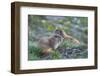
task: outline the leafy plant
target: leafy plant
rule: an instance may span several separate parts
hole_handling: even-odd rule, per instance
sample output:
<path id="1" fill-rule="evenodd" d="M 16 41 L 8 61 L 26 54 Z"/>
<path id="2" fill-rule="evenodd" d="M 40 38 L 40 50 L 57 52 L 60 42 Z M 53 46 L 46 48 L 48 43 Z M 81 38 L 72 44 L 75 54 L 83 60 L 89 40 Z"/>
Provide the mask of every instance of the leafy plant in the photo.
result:
<path id="1" fill-rule="evenodd" d="M 54 50 L 51 55 L 52 55 L 52 59 L 60 59 L 61 58 L 61 54 L 58 52 L 60 51 Z"/>
<path id="2" fill-rule="evenodd" d="M 40 58 L 40 54 L 42 50 L 42 49 L 39 48 L 34 46 L 29 46 L 29 50 L 28 55 L 29 53 L 28 58 L 30 60 L 39 60 Z"/>

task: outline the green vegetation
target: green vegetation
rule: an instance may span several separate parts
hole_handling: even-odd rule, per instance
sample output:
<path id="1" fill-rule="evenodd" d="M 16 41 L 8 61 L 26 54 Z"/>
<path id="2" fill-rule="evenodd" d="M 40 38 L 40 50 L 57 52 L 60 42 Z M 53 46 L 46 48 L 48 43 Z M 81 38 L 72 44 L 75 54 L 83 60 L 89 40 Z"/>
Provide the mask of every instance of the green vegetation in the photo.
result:
<path id="1" fill-rule="evenodd" d="M 28 18 L 28 60 L 37 60 L 52 59 L 62 59 L 64 58 L 63 54 L 64 56 L 63 52 L 60 52 L 59 48 L 64 50 L 64 52 L 69 52 L 67 51 L 69 50 L 65 48 L 70 48 L 72 52 L 74 51 L 74 49 L 81 51 L 82 52 L 76 53 L 70 53 L 72 54 L 67 53 L 66 57 L 65 57 L 66 59 L 71 58 L 75 58 L 73 59 L 80 58 L 87 58 L 88 56 L 87 48 L 88 46 L 87 47 L 88 41 L 87 42 L 88 30 L 88 19 L 87 17 L 83 17 L 61 16 L 50 16 L 34 15 L 29 15 Z M 72 36 L 79 40 L 82 43 L 79 45 L 75 44 L 71 41 L 70 40 L 64 41 L 61 43 L 58 49 L 54 50 L 55 51 L 48 56 L 50 57 L 41 57 L 40 52 L 41 54 L 42 49 L 38 47 L 38 44 L 37 43 L 39 39 L 40 38 L 44 36 L 45 36 L 49 37 L 48 36 L 52 35 L 52 33 L 53 33 L 55 29 L 59 29 L 64 30 L 67 34 Z M 85 48 L 82 48 L 83 47 Z"/>

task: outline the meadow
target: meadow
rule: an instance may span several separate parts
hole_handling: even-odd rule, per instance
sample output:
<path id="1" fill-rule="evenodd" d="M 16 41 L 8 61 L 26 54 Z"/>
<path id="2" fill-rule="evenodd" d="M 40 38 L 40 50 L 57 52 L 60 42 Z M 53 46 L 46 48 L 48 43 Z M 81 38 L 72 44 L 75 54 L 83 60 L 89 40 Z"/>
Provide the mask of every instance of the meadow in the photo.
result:
<path id="1" fill-rule="evenodd" d="M 46 60 L 63 59 L 73 59 L 88 58 L 88 19 L 87 17 L 83 17 L 67 16 L 59 16 L 37 15 L 28 15 L 28 60 Z M 58 48 L 54 50 L 54 52 L 46 56 L 43 56 L 40 54 L 42 50 L 42 48 L 39 48 L 38 45 L 38 40 L 42 37 L 44 36 L 49 37 L 53 33 L 55 29 L 59 29 L 63 30 L 69 35 L 70 35 L 75 38 L 79 40 L 80 42 L 80 44 L 79 45 L 72 42 L 71 40 L 63 41 Z"/>

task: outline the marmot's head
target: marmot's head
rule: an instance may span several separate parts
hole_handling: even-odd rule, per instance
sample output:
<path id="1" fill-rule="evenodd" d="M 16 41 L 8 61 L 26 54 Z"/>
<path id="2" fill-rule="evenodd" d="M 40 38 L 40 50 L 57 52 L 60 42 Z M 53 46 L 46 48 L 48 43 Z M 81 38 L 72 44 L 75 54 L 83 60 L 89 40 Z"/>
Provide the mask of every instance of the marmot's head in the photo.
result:
<path id="1" fill-rule="evenodd" d="M 63 37 L 64 39 L 65 35 L 65 34 L 63 30 L 55 30 L 55 34 L 57 34 Z"/>
<path id="2" fill-rule="evenodd" d="M 63 40 L 63 37 L 61 35 L 57 34 L 56 34 L 52 37 L 59 42 Z"/>
<path id="3" fill-rule="evenodd" d="M 57 34 L 61 36 L 65 39 L 69 39 L 78 44 L 80 44 L 80 42 L 78 40 L 71 36 L 67 34 L 65 34 L 67 33 L 62 30 L 55 30 L 55 34 Z"/>

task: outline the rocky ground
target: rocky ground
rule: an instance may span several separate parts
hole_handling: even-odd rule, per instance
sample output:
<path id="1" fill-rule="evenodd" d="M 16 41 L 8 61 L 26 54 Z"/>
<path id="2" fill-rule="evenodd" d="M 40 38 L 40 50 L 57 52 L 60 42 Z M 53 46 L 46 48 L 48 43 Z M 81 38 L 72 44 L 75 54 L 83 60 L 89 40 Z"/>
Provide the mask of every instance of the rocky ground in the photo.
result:
<path id="1" fill-rule="evenodd" d="M 87 48 L 82 46 L 81 47 L 77 47 L 69 48 L 59 48 L 61 47 L 57 48 L 56 52 L 57 50 L 57 53 L 59 53 L 58 59 L 74 59 L 87 58 L 88 56 Z M 43 57 L 40 59 L 46 60 L 53 59 L 52 56 L 53 58 L 52 54 L 50 54 L 48 55 Z"/>

